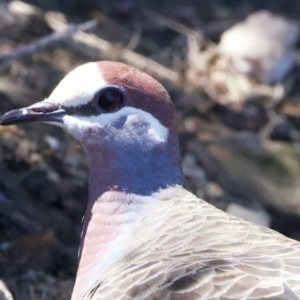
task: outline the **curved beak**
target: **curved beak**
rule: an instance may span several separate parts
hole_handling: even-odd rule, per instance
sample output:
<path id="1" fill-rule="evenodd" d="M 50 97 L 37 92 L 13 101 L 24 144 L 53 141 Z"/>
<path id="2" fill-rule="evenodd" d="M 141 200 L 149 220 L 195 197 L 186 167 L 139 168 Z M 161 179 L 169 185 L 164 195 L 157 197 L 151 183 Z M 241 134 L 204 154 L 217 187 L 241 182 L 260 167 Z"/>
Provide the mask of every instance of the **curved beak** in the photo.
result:
<path id="1" fill-rule="evenodd" d="M 19 109 L 12 110 L 4 114 L 0 119 L 0 125 L 10 125 L 15 124 L 35 122 L 58 123 L 63 123 L 63 118 L 66 114 L 66 111 L 60 107 L 56 104 L 44 101 L 43 102 L 39 102 L 28 107 Z"/>

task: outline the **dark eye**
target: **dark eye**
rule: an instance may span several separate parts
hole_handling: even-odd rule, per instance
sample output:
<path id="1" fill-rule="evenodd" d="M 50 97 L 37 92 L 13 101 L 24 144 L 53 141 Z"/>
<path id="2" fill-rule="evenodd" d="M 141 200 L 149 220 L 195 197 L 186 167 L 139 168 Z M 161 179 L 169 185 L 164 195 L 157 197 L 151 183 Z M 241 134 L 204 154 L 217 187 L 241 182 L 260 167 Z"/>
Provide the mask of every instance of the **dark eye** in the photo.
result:
<path id="1" fill-rule="evenodd" d="M 112 112 L 116 111 L 120 108 L 123 103 L 123 96 L 121 92 L 119 90 L 115 89 L 108 89 L 101 93 L 98 100 L 99 105 L 101 108 L 102 109 L 108 112 Z"/>

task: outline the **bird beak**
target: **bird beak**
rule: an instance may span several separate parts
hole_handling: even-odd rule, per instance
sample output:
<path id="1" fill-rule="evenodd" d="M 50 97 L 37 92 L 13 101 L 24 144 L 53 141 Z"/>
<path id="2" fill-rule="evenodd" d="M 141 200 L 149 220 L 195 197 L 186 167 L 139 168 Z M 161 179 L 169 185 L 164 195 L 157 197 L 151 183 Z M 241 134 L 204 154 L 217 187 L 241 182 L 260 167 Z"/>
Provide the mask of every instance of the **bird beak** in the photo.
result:
<path id="1" fill-rule="evenodd" d="M 62 117 L 66 115 L 66 111 L 60 107 L 56 104 L 50 102 L 42 101 L 44 102 L 39 102 L 32 105 L 26 108 L 12 110 L 3 115 L 0 119 L 0 125 L 8 125 L 33 122 L 62 123 L 64 118 Z"/>

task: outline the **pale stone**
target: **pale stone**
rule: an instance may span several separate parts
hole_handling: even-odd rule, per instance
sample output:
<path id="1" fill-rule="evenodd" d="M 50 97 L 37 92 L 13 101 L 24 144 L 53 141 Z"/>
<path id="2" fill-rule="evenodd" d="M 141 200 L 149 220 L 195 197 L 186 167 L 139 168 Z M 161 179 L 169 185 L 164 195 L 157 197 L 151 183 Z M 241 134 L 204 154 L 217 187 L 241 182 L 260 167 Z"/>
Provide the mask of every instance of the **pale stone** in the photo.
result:
<path id="1" fill-rule="evenodd" d="M 268 213 L 262 209 L 258 210 L 251 209 L 234 203 L 230 203 L 227 208 L 227 212 L 235 216 L 243 219 L 250 222 L 267 227 L 270 227 L 271 219 Z"/>
<path id="2" fill-rule="evenodd" d="M 11 1 L 8 5 L 9 9 L 12 13 L 20 16 L 24 16 L 29 17 L 37 14 L 40 11 L 35 6 L 28 4 L 24 2 L 15 0 L 16 1 Z"/>
<path id="3" fill-rule="evenodd" d="M 257 79 L 260 83 L 267 84 L 275 83 L 281 81 L 293 67 L 295 58 L 295 44 L 298 38 L 299 30 L 299 25 L 298 23 L 279 16 L 274 15 L 267 11 L 260 11 L 250 15 L 245 21 L 235 25 L 223 33 L 219 46 L 222 53 L 230 57 L 234 66 L 238 72 L 252 76 Z"/>

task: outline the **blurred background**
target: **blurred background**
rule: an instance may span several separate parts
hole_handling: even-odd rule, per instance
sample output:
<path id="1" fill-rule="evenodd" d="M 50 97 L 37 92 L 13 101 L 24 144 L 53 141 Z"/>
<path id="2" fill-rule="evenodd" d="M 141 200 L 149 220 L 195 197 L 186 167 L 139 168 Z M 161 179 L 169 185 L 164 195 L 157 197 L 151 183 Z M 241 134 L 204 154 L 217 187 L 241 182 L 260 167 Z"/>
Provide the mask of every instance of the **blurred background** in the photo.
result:
<path id="1" fill-rule="evenodd" d="M 47 97 L 63 76 L 75 67 L 88 61 L 111 60 L 122 61 L 145 71 L 161 82 L 168 90 L 176 106 L 183 167 L 188 189 L 215 206 L 242 218 L 274 229 L 292 238 L 300 240 L 300 87 L 299 22 L 300 0 L 210 0 L 176 0 L 152 1 L 124 0 L 120 1 L 98 0 L 39 0 L 23 2 L 0 0 L 0 115 L 11 109 L 30 105 Z M 73 138 L 58 128 L 43 124 L 0 127 L 0 300 L 33 300 L 70 299 L 76 270 L 78 244 L 87 197 L 87 169 L 84 151 Z"/>

